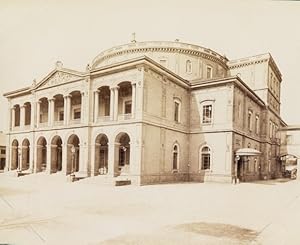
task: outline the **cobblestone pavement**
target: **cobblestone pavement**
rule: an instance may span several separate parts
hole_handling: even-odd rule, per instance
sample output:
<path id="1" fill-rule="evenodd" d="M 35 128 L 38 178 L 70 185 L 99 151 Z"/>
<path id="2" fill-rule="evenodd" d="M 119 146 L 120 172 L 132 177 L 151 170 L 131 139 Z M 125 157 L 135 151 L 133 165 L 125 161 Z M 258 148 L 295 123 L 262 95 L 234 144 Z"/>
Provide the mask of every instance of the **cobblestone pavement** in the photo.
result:
<path id="1" fill-rule="evenodd" d="M 250 244 L 300 244 L 299 234 L 300 214 L 300 181 L 265 181 L 254 183 L 245 183 L 237 185 L 210 183 L 192 183 L 143 186 L 139 187 L 133 186 L 114 187 L 103 185 L 100 177 L 95 177 L 72 183 L 66 182 L 66 177 L 56 174 L 49 176 L 43 173 L 15 178 L 0 173 L 0 244 L 110 244 L 176 244 L 223 244 L 227 245 Z"/>

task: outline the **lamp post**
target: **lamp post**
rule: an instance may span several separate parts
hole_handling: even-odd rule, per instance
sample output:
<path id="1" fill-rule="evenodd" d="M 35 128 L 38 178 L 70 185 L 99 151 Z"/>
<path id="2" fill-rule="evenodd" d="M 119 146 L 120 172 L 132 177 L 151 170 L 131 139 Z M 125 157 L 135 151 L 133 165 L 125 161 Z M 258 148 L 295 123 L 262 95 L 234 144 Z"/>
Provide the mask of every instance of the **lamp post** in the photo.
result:
<path id="1" fill-rule="evenodd" d="M 75 153 L 76 150 L 73 144 L 71 147 L 71 157 L 72 161 L 71 172 L 70 178 L 71 176 L 71 181 L 72 183 L 75 179 L 74 167 Z"/>

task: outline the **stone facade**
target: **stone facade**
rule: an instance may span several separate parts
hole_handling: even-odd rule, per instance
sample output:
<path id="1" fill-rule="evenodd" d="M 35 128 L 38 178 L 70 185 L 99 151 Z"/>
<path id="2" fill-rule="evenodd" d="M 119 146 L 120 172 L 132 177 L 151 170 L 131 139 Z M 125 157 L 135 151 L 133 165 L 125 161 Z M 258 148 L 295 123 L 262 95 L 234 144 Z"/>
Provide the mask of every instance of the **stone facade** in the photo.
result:
<path id="1" fill-rule="evenodd" d="M 4 133 L 2 132 L 0 132 L 0 171 L 3 171 L 5 167 L 6 163 L 6 137 Z"/>
<path id="2" fill-rule="evenodd" d="M 61 62 L 57 62 L 55 69 L 39 82 L 35 82 L 29 87 L 4 94 L 9 102 L 8 112 L 11 116 L 7 135 L 8 143 L 6 170 L 33 173 L 42 171 L 67 175 L 74 174 L 78 177 L 86 177 L 100 175 L 109 181 L 128 180 L 135 184 L 146 184 L 185 181 L 215 181 L 230 182 L 235 174 L 242 181 L 280 177 L 280 164 L 278 160 L 280 145 L 278 129 L 285 124 L 280 117 L 280 93 L 281 75 L 270 54 L 231 61 L 211 50 L 194 45 L 177 42 L 133 42 L 103 52 L 97 56 L 84 73 L 64 68 Z M 244 156 L 236 162 L 235 153 L 240 148 L 252 148 L 262 152 L 260 156 L 250 157 Z"/>

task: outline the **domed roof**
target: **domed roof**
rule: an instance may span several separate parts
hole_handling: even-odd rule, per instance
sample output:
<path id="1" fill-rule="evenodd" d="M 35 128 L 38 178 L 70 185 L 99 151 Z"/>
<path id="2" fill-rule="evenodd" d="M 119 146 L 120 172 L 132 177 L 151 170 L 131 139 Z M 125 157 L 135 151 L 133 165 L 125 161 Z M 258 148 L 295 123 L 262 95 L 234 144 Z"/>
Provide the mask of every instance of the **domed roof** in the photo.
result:
<path id="1" fill-rule="evenodd" d="M 185 43 L 174 41 L 147 41 L 143 42 L 134 42 L 127 44 L 122 45 L 111 48 L 102 52 L 93 59 L 92 64 L 92 69 L 103 66 L 103 61 L 107 66 L 107 60 L 108 60 L 117 56 L 123 56 L 125 57 L 131 54 L 135 54 L 139 53 L 142 55 L 146 53 L 153 52 L 175 53 L 192 55 L 208 59 L 219 64 L 220 65 L 225 68 L 227 67 L 226 62 L 228 61 L 227 58 L 210 49 L 202 47 L 197 45 Z"/>

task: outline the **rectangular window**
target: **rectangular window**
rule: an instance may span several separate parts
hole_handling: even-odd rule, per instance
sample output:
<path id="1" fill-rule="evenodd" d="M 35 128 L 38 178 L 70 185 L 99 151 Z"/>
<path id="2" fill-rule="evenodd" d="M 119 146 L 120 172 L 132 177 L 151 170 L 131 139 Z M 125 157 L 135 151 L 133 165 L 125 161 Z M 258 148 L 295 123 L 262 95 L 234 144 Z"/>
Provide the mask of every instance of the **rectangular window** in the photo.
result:
<path id="1" fill-rule="evenodd" d="M 132 102 L 133 101 L 126 101 L 125 103 L 124 114 L 131 114 Z"/>
<path id="2" fill-rule="evenodd" d="M 207 67 L 207 78 L 209 78 L 207 79 L 212 78 L 212 67 L 208 66 Z"/>
<path id="3" fill-rule="evenodd" d="M 252 112 L 250 109 L 248 112 L 248 127 L 249 131 L 252 131 Z"/>
<path id="4" fill-rule="evenodd" d="M 210 169 L 210 154 L 204 154 L 203 153 L 201 154 L 202 158 L 201 161 L 202 159 L 202 164 L 201 169 L 203 170 Z"/>
<path id="5" fill-rule="evenodd" d="M 203 116 L 202 123 L 212 123 L 212 105 L 204 105 L 203 108 Z"/>
<path id="6" fill-rule="evenodd" d="M 60 111 L 59 114 L 59 121 L 63 121 L 64 119 L 64 111 Z"/>
<path id="7" fill-rule="evenodd" d="M 5 149 L 1 149 L 1 154 L 6 154 L 6 150 Z"/>
<path id="8" fill-rule="evenodd" d="M 174 104 L 175 107 L 174 112 L 174 118 L 175 122 L 179 122 L 179 104 L 180 103 L 176 102 Z"/>
<path id="9" fill-rule="evenodd" d="M 78 109 L 74 109 L 74 119 L 80 119 L 81 117 L 81 109 L 80 108 Z"/>

